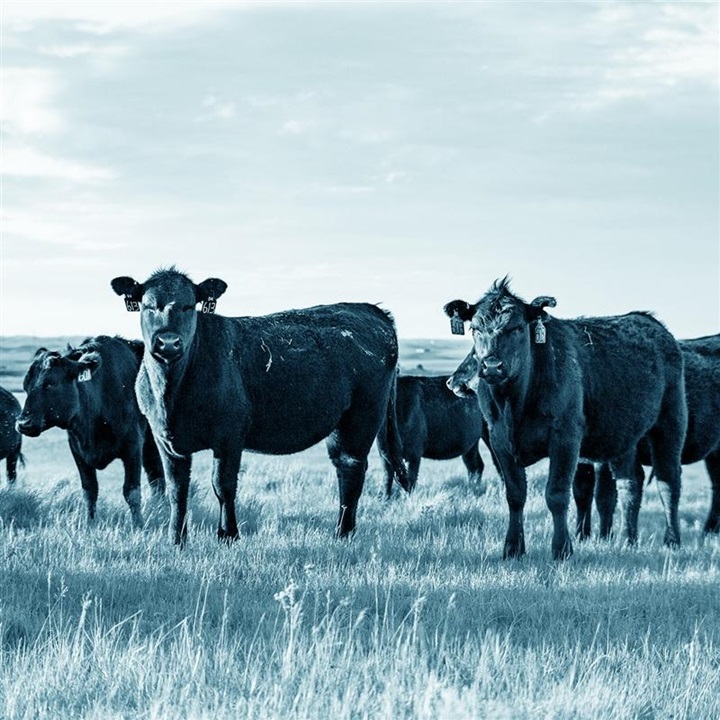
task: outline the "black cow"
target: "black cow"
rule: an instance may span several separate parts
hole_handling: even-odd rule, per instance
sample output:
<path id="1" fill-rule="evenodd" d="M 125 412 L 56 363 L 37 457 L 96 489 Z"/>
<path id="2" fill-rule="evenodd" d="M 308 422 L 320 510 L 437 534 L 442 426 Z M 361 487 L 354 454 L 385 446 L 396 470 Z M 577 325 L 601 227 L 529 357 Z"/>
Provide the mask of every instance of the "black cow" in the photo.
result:
<path id="1" fill-rule="evenodd" d="M 411 490 L 416 485 L 421 458 L 444 460 L 460 457 L 467 468 L 469 485 L 478 495 L 486 492 L 482 477 L 484 466 L 478 448 L 480 438 L 488 439 L 486 427 L 476 398 L 459 397 L 449 390 L 446 383 L 447 375 L 437 376 L 399 375 L 397 383 L 397 421 L 401 438 L 404 458 L 408 465 L 407 487 Z M 391 463 L 385 461 L 386 496 L 390 497 L 396 472 Z M 384 424 L 378 436 L 378 446 L 383 457 L 389 457 L 388 440 Z"/>
<path id="2" fill-rule="evenodd" d="M 555 559 L 567 558 L 573 551 L 567 523 L 570 489 L 580 456 L 591 461 L 610 461 L 614 474 L 630 487 L 637 482 L 633 469 L 636 446 L 641 438 L 648 435 L 666 516 L 665 544 L 672 546 L 681 543 L 677 515 L 681 484 L 680 455 L 684 439 L 687 413 L 683 383 L 683 357 L 675 339 L 660 322 L 647 313 L 636 312 L 621 316 L 568 319 L 552 318 L 543 308 L 556 306 L 555 298 L 541 296 L 528 304 L 511 292 L 507 278 L 497 281 L 474 306 L 460 299 L 447 304 L 444 311 L 459 324 L 470 320 L 473 336 L 473 354 L 458 369 L 460 383 L 473 377 L 479 403 L 489 428 L 491 446 L 502 473 L 509 507 L 509 522 L 503 557 L 520 556 L 525 552 L 523 513 L 527 492 L 525 467 L 547 456 L 550 461 L 545 497 L 553 518 L 552 554 Z M 630 543 L 635 540 L 631 525 L 625 525 Z M 628 506 L 635 489 L 623 496 Z"/>
<path id="3" fill-rule="evenodd" d="M 78 469 L 87 506 L 88 520 L 94 520 L 98 494 L 97 471 L 106 468 L 114 459 L 121 459 L 124 465 L 123 493 L 136 527 L 143 524 L 140 487 L 141 467 L 145 468 L 151 489 L 157 494 L 164 493 L 164 479 L 159 454 L 148 425 L 139 410 L 133 390 L 143 351 L 143 343 L 116 337 L 99 336 L 86 339 L 78 348 L 70 348 L 63 354 L 42 348 L 37 351 L 24 379 L 24 387 L 27 397 L 16 427 L 25 435 L 35 437 L 53 426 L 67 430 L 70 449 Z"/>
<path id="4" fill-rule="evenodd" d="M 681 458 L 682 464 L 689 464 L 704 460 L 711 483 L 712 497 L 709 513 L 704 526 L 704 534 L 720 533 L 720 334 L 701 338 L 678 341 L 684 357 L 685 391 L 688 411 L 686 436 Z M 608 466 L 604 464 L 597 468 L 597 484 L 594 475 L 589 475 L 575 490 L 578 519 L 578 532 L 583 536 L 589 536 L 593 486 L 600 519 L 600 536 L 605 539 L 611 535 L 616 496 L 612 474 Z M 646 438 L 639 443 L 636 470 L 638 481 L 635 485 L 639 493 L 633 503 L 631 521 L 637 526 L 637 515 L 641 502 L 644 474 L 642 466 L 652 464 L 651 449 Z"/>
<path id="5" fill-rule="evenodd" d="M 13 394 L 4 388 L 0 387 L 0 459 L 6 459 L 6 470 L 8 483 L 12 484 L 16 481 L 18 461 L 24 462 L 21 451 L 22 437 L 16 428 L 16 421 L 21 412 L 20 404 Z"/>
<path id="6" fill-rule="evenodd" d="M 136 386 L 137 399 L 158 440 L 171 494 L 171 537 L 177 545 L 185 542 L 188 486 L 193 453 L 208 448 L 214 452 L 212 484 L 220 506 L 218 538 L 233 539 L 238 535 L 235 507 L 237 480 L 243 449 L 269 454 L 288 454 L 304 450 L 324 438 L 338 477 L 340 504 L 336 533 L 344 537 L 355 529 L 357 505 L 362 491 L 369 452 L 385 416 L 389 418 L 392 458 L 400 483 L 406 485 L 395 415 L 395 384 L 398 349 L 394 323 L 389 313 L 371 304 L 345 303 L 294 310 L 258 317 L 223 317 L 212 314 L 217 299 L 227 290 L 226 282 L 212 277 L 197 285 L 186 275 L 173 268 L 156 271 L 144 284 L 125 276 L 112 280 L 114 292 L 125 296 L 127 309 L 139 308 L 145 351 Z M 201 302 L 201 313 L 194 309 Z"/>

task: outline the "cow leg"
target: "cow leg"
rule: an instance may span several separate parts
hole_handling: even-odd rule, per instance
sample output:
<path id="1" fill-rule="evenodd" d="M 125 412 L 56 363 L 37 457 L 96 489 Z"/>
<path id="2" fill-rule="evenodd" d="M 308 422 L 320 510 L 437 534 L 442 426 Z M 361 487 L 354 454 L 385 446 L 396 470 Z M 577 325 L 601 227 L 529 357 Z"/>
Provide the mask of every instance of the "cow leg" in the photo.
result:
<path id="1" fill-rule="evenodd" d="M 141 479 L 141 454 L 138 447 L 137 450 L 122 459 L 124 467 L 124 474 L 123 495 L 130 509 L 133 524 L 136 528 L 140 528 L 144 525 L 141 506 L 141 489 L 140 485 Z"/>
<path id="2" fill-rule="evenodd" d="M 600 520 L 600 538 L 606 540 L 612 537 L 613 518 L 617 502 L 617 490 L 615 481 L 608 463 L 602 463 L 597 471 L 595 490 L 595 501 Z"/>
<path id="3" fill-rule="evenodd" d="M 16 482 L 17 474 L 17 465 L 20 452 L 18 448 L 9 454 L 6 459 L 6 468 L 8 484 L 12 485 Z"/>
<path id="4" fill-rule="evenodd" d="M 545 497 L 547 506 L 553 516 L 553 535 L 551 547 L 553 560 L 566 560 L 573 552 L 572 542 L 567 526 L 567 517 L 573 480 L 577 469 L 579 452 L 579 437 L 577 442 L 571 442 L 572 438 L 559 437 L 559 432 L 551 439 L 549 456 L 550 460 L 548 479 L 545 490 Z"/>
<path id="5" fill-rule="evenodd" d="M 170 517 L 169 532 L 171 540 L 177 545 L 184 546 L 187 540 L 187 505 L 192 457 L 172 457 L 162 452 L 161 457 L 166 481 L 169 492 L 170 510 Z"/>
<path id="6" fill-rule="evenodd" d="M 587 539 L 591 536 L 591 526 L 592 504 L 593 492 L 595 484 L 595 469 L 593 463 L 580 462 L 574 475 L 573 488 L 573 494 L 576 506 L 577 513 L 576 528 L 576 535 L 580 541 Z"/>
<path id="7" fill-rule="evenodd" d="M 503 552 L 503 559 L 518 558 L 526 553 L 525 545 L 523 516 L 527 493 L 527 484 L 525 470 L 515 459 L 511 449 L 511 445 L 505 433 L 504 429 L 498 426 L 490 435 L 490 440 L 494 456 L 504 482 L 509 513 L 508 525 Z"/>
<path id="8" fill-rule="evenodd" d="M 162 463 L 158 449 L 149 426 L 147 426 L 144 432 L 142 454 L 142 461 L 151 491 L 152 496 L 156 497 L 164 495 L 165 491 L 165 478 Z"/>
<path id="9" fill-rule="evenodd" d="M 98 486 L 96 470 L 85 462 L 82 458 L 73 453 L 78 470 L 85 499 L 87 512 L 87 520 L 89 524 L 94 523 L 95 517 L 98 494 Z"/>
<path id="10" fill-rule="evenodd" d="M 644 480 L 644 470 L 638 458 L 636 450 L 634 449 L 628 453 L 615 459 L 609 463 L 611 473 L 616 479 L 616 491 L 620 501 L 626 538 L 626 542 L 630 545 L 634 545 L 637 541 L 639 511 L 642 499 Z"/>
<path id="11" fill-rule="evenodd" d="M 419 474 L 419 469 L 421 462 L 421 456 L 417 455 L 414 455 L 407 458 L 408 474 L 407 480 L 408 486 L 408 491 L 412 491 L 416 485 Z"/>
<path id="12" fill-rule="evenodd" d="M 720 533 L 720 451 L 716 451 L 707 456 L 705 460 L 706 467 L 711 481 L 712 497 L 710 510 L 704 526 L 704 533 L 710 533 L 715 534 Z"/>
<path id="13" fill-rule="evenodd" d="M 478 496 L 484 495 L 487 489 L 487 485 L 482 478 L 484 468 L 484 464 L 480 454 L 477 443 L 474 443 L 462 456 L 462 460 L 467 470 L 469 487 L 473 493 Z"/>
<path id="14" fill-rule="evenodd" d="M 218 539 L 230 541 L 237 539 L 239 535 L 237 523 L 235 503 L 238 476 L 241 459 L 241 454 L 235 455 L 225 455 L 221 457 L 215 455 L 213 462 L 212 483 L 215 494 L 219 502 L 220 510 L 217 533 Z"/>

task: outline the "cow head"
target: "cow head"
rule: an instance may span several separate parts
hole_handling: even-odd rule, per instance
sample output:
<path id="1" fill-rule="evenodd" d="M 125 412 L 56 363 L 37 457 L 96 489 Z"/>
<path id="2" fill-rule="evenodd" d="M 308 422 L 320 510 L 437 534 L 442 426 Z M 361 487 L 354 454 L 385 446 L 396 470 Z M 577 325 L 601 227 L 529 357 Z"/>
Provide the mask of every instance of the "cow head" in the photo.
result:
<path id="1" fill-rule="evenodd" d="M 197 324 L 196 304 L 203 302 L 203 312 L 213 312 L 215 302 L 226 290 L 227 284 L 220 279 L 210 278 L 197 285 L 185 274 L 173 268 L 156 271 L 145 283 L 140 283 L 129 277 L 118 277 L 112 280 L 111 285 L 116 294 L 124 296 L 129 309 L 136 303 L 139 307 L 141 315 L 141 329 L 146 350 L 152 357 L 163 365 L 170 366 L 182 358 L 192 342 Z"/>
<path id="2" fill-rule="evenodd" d="M 479 377 L 490 384 L 500 384 L 520 375 L 530 359 L 533 343 L 541 344 L 545 342 L 545 323 L 550 319 L 543 308 L 556 306 L 555 298 L 545 296 L 538 297 L 530 303 L 525 302 L 511 291 L 507 277 L 495 282 L 487 293 L 474 306 L 459 299 L 447 304 L 444 309 L 448 316 L 458 318 L 464 322 L 469 321 L 473 337 L 473 352 Z"/>
<path id="3" fill-rule="evenodd" d="M 101 364 L 101 356 L 96 352 L 85 352 L 82 348 L 70 349 L 64 354 L 40 348 L 36 353 L 23 381 L 23 387 L 27 395 L 23 410 L 16 423 L 18 430 L 25 435 L 35 437 L 51 427 L 68 429 L 80 410 L 79 383 L 90 381 Z"/>
<path id="4" fill-rule="evenodd" d="M 460 397 L 471 397 L 476 396 L 479 379 L 478 376 L 478 364 L 473 349 L 448 379 L 446 382 L 447 387 L 456 395 Z"/>

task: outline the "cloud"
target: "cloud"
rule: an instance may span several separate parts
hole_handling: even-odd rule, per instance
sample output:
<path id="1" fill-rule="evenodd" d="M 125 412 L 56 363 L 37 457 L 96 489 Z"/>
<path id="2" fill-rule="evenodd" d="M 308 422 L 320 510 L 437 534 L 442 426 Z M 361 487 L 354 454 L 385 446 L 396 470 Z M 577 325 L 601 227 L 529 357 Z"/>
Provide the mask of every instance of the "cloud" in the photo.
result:
<path id="1" fill-rule="evenodd" d="M 3 147 L 2 176 L 41 177 L 52 178 L 82 182 L 87 182 L 111 180 L 115 177 L 115 173 L 107 168 L 80 163 L 42 153 L 30 148 L 13 148 Z"/>
<path id="2" fill-rule="evenodd" d="M 0 121 L 4 132 L 12 134 L 20 133 L 29 135 L 57 133 L 63 129 L 64 124 L 62 115 L 52 104 L 64 86 L 58 74 L 50 70 L 18 67 L 2 67 L 2 94 L 0 105 Z"/>
<path id="3" fill-rule="evenodd" d="M 600 11 L 597 16 L 601 33 L 628 40 L 610 51 L 602 82 L 596 97 L 600 103 L 659 94 L 685 83 L 694 82 L 717 87 L 719 77 L 718 6 L 714 3 L 709 4 L 699 3 L 680 5 L 644 3 L 633 7 L 613 5 Z"/>
<path id="4" fill-rule="evenodd" d="M 75 2 L 66 0 L 59 2 L 24 0 L 4 3 L 3 20 L 11 32 L 26 32 L 39 23 L 51 20 L 73 23 L 76 30 L 95 35 L 104 35 L 123 29 L 132 29 L 153 32 L 168 32 L 178 28 L 190 26 L 209 18 L 222 11 L 242 9 L 255 3 L 220 0 L 205 0 L 201 2 L 150 2 L 146 3 L 126 2 Z"/>
<path id="5" fill-rule="evenodd" d="M 237 109 L 234 102 L 221 100 L 214 95 L 208 95 L 203 98 L 202 106 L 207 109 L 208 113 L 200 116 L 198 120 L 205 120 L 211 118 L 223 120 L 229 120 L 236 116 Z"/>

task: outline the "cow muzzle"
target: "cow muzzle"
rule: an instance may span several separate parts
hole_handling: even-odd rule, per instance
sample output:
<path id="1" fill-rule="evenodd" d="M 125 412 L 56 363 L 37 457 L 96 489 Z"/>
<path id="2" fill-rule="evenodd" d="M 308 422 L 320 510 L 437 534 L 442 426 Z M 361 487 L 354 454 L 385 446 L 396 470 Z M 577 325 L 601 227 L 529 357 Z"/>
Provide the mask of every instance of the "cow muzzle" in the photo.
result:
<path id="1" fill-rule="evenodd" d="M 21 416 L 16 421 L 15 426 L 18 431 L 22 434 L 29 437 L 36 437 L 40 435 L 43 429 L 41 424 L 33 422 L 32 418 Z"/>
<path id="2" fill-rule="evenodd" d="M 480 372 L 483 379 L 491 383 L 501 381 L 506 378 L 506 373 L 503 361 L 494 356 L 487 356 L 480 361 Z"/>
<path id="3" fill-rule="evenodd" d="M 178 334 L 170 332 L 164 332 L 156 335 L 153 342 L 152 355 L 160 361 L 170 363 L 177 360 L 182 356 L 184 349 L 182 339 Z"/>
<path id="4" fill-rule="evenodd" d="M 449 389 L 458 397 L 471 397 L 476 395 L 475 391 L 471 387 L 468 379 L 456 379 L 453 375 L 447 379 L 446 384 Z"/>

